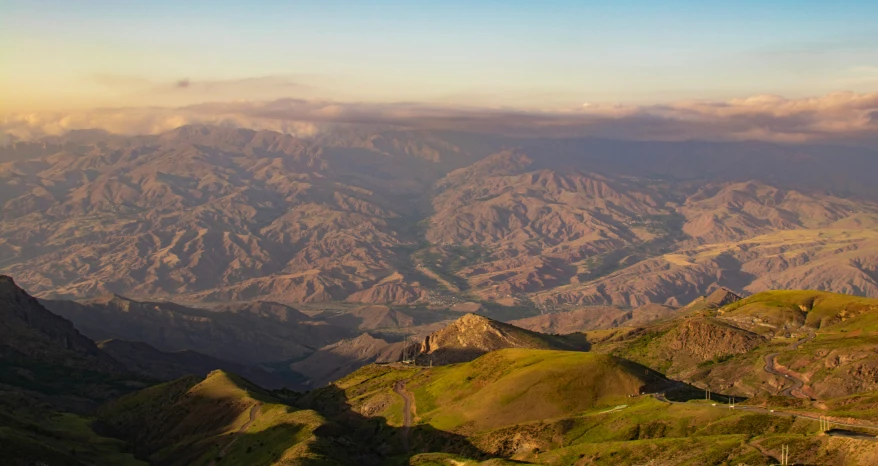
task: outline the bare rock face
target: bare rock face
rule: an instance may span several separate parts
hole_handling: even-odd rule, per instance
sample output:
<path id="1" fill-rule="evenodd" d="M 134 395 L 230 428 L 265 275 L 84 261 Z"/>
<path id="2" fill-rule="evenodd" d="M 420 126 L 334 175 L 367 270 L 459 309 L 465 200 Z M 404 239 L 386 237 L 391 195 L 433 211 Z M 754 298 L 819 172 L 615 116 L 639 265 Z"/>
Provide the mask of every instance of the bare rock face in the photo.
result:
<path id="1" fill-rule="evenodd" d="M 419 346 L 417 359 L 419 363 L 428 363 L 440 365 L 469 361 L 491 351 L 507 348 L 556 349 L 567 350 L 584 350 L 588 347 L 584 340 L 580 340 L 570 337 L 547 335 L 527 330 L 474 314 L 466 314 L 445 328 L 427 336 Z"/>
<path id="2" fill-rule="evenodd" d="M 684 320 L 676 329 L 665 336 L 668 348 L 675 352 L 679 351 L 695 357 L 699 360 L 707 360 L 721 356 L 746 353 L 765 341 L 764 337 L 754 333 L 709 319 L 692 318 Z"/>
<path id="3" fill-rule="evenodd" d="M 683 308 L 684 311 L 693 311 L 709 309 L 714 310 L 735 302 L 740 301 L 742 297 L 725 287 L 720 286 L 707 295 L 695 299 Z"/>
<path id="4" fill-rule="evenodd" d="M 705 305 L 716 308 L 722 307 L 735 302 L 739 301 L 743 298 L 725 287 L 719 287 L 705 298 Z"/>

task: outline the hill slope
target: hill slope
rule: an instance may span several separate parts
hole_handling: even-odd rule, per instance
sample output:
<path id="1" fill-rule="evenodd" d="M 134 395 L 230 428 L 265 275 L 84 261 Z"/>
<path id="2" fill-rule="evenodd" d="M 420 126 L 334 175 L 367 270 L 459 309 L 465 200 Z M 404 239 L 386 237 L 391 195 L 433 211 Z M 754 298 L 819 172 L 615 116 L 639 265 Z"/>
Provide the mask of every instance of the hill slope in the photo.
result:
<path id="1" fill-rule="evenodd" d="M 296 382 L 270 373 L 257 367 L 244 365 L 218 359 L 193 351 L 187 350 L 170 353 L 160 351 L 145 343 L 112 339 L 99 342 L 98 346 L 102 351 L 121 363 L 130 371 L 153 379 L 164 380 L 173 380 L 188 375 L 204 376 L 215 370 L 222 370 L 243 376 L 260 386 L 268 389 L 291 388 L 300 388 Z"/>
<path id="2" fill-rule="evenodd" d="M 403 342 L 392 343 L 365 333 L 355 338 L 342 340 L 319 349 L 306 358 L 291 364 L 290 369 L 303 375 L 308 378 L 308 387 L 316 388 L 343 377 L 361 367 L 373 363 L 384 363 L 400 361 L 407 343 Z"/>
<path id="3" fill-rule="evenodd" d="M 273 398 L 266 392 L 235 375 L 216 370 L 204 378 L 188 377 L 152 387 L 116 400 L 101 408 L 98 415 L 108 429 L 133 443 L 136 454 L 154 463 L 173 465 L 213 465 L 221 457 L 222 463 L 264 465 L 288 462 L 310 461 L 337 464 L 321 454 L 312 451 L 311 446 L 317 440 L 313 432 L 325 423 L 323 418 L 313 411 L 295 410 Z"/>
<path id="4" fill-rule="evenodd" d="M 744 396 L 768 394 L 820 400 L 878 390 L 878 300 L 820 291 L 783 290 L 759 293 L 716 309 L 705 308 L 687 317 L 636 329 L 609 331 L 602 335 L 589 335 L 594 351 L 607 352 L 628 358 L 693 384 L 709 387 L 715 391 Z M 802 388 L 795 388 L 795 379 L 802 382 Z"/>
<path id="5" fill-rule="evenodd" d="M 168 302 L 139 301 L 115 295 L 109 295 L 81 301 L 48 300 L 42 301 L 50 310 L 71 320 L 87 335 L 96 340 L 117 339 L 145 342 L 162 351 L 195 350 L 220 359 L 246 364 L 287 361 L 309 354 L 316 348 L 350 335 L 349 331 L 341 327 L 324 323 L 302 320 L 303 314 L 287 306 L 256 303 L 252 306 L 221 306 L 215 310 L 201 309 Z"/>
<path id="6" fill-rule="evenodd" d="M 48 311 L 36 300 L 16 285 L 10 277 L 0 275 L 0 385 L 11 386 L 44 400 L 78 411 L 88 411 L 96 403 L 143 386 L 142 378 L 129 373 L 123 365 L 99 349 L 94 342 L 78 332 L 71 322 Z"/>

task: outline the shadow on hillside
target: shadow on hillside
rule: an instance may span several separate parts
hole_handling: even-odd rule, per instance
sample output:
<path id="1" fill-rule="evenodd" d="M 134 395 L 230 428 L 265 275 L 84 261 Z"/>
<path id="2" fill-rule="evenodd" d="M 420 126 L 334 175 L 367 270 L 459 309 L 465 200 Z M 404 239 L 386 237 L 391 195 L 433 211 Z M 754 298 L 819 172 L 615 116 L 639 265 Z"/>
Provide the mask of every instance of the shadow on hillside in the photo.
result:
<path id="1" fill-rule="evenodd" d="M 417 454 L 429 452 L 448 453 L 475 460 L 485 460 L 493 457 L 479 448 L 462 435 L 439 430 L 429 425 L 413 425 L 408 433 L 410 451 L 406 451 L 403 441 L 405 428 L 390 426 L 385 417 L 368 417 L 354 410 L 347 401 L 344 391 L 334 385 L 330 385 L 312 394 L 311 399 L 303 408 L 315 409 L 330 422 L 314 431 L 317 439 L 312 448 L 329 459 L 345 464 L 377 465 L 392 464 L 409 464 L 409 460 Z M 325 459 L 304 460 L 299 464 L 315 466 L 325 464 Z"/>

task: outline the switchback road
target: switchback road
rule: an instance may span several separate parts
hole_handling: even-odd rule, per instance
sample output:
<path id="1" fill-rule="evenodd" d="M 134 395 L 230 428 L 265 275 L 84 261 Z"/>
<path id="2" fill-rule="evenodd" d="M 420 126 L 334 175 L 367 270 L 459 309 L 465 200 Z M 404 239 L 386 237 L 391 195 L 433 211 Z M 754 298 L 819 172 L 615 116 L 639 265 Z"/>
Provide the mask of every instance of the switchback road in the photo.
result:
<path id="1" fill-rule="evenodd" d="M 792 371 L 782 372 L 777 370 L 775 359 L 780 353 L 776 352 L 765 355 L 765 360 L 764 370 L 770 374 L 787 379 L 793 384 L 785 389 L 780 393 L 786 397 L 810 398 L 802 392 L 805 382 L 799 378 Z M 809 336 L 796 342 L 790 346 L 790 350 L 796 350 L 801 345 L 815 338 L 816 334 L 812 333 Z M 802 396 L 797 396 L 792 393 L 796 390 Z"/>

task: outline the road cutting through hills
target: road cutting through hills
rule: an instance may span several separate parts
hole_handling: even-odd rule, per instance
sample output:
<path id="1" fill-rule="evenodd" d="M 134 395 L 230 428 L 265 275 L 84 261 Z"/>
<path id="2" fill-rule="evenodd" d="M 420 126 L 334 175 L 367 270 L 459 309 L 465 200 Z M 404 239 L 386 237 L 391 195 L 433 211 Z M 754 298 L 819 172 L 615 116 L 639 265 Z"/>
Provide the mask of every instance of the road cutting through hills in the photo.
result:
<path id="1" fill-rule="evenodd" d="M 796 372 L 784 369 L 778 369 L 775 359 L 780 353 L 777 352 L 768 354 L 764 358 L 765 363 L 764 368 L 767 373 L 792 381 L 792 385 L 784 389 L 781 393 L 785 397 L 811 399 L 804 391 L 805 381 L 800 378 Z M 803 344 L 814 339 L 817 336 L 813 332 L 809 336 L 792 344 L 790 350 L 796 350 Z M 797 396 L 794 392 L 798 392 L 801 396 Z"/>
<path id="2" fill-rule="evenodd" d="M 410 450 L 409 445 L 409 432 L 412 422 L 412 409 L 411 411 L 412 401 L 410 395 L 405 392 L 406 381 L 400 380 L 395 383 L 393 389 L 404 401 L 403 412 L 403 426 L 401 432 L 402 443 L 407 452 Z"/>

